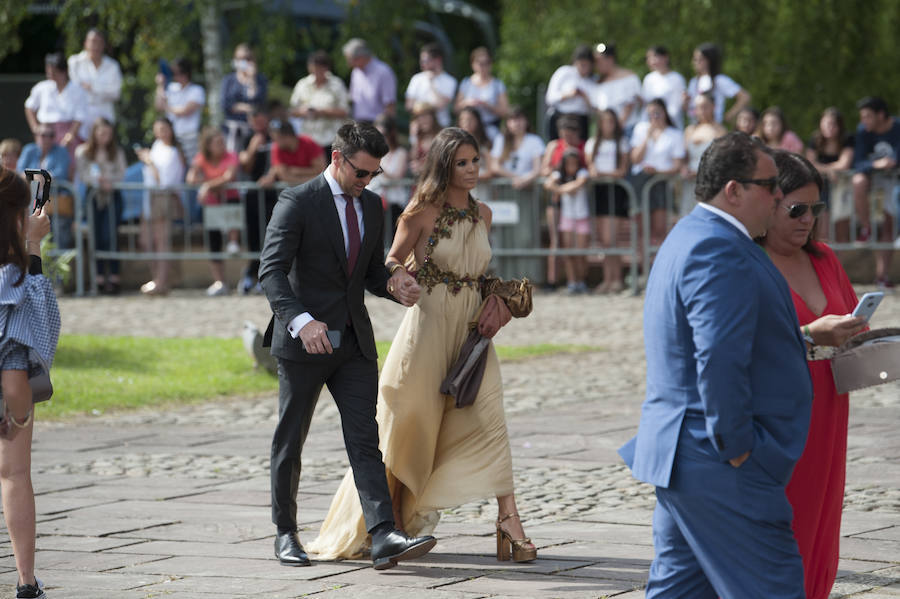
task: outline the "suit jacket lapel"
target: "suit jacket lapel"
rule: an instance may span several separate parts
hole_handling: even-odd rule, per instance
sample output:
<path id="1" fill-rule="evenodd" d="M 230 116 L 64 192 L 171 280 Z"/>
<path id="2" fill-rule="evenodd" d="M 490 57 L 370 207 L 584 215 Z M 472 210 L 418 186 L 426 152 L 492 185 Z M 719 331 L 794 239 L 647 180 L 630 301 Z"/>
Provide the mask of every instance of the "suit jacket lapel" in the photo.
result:
<path id="1" fill-rule="evenodd" d="M 323 176 L 322 178 L 323 185 L 319 200 L 319 213 L 324 225 L 326 234 L 331 242 L 345 275 L 348 275 L 348 265 L 346 252 L 344 244 L 344 239 L 343 232 L 331 190 Z"/>

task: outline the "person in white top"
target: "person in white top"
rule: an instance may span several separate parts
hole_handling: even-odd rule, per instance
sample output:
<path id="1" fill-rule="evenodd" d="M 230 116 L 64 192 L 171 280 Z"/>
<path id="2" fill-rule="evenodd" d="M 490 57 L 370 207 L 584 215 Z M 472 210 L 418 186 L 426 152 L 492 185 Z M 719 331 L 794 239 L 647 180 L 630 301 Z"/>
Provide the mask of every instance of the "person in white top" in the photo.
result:
<path id="1" fill-rule="evenodd" d="M 679 73 L 671 69 L 669 52 L 663 45 L 653 45 L 646 52 L 646 63 L 650 70 L 643 80 L 641 92 L 641 97 L 645 107 L 652 100 L 656 98 L 662 98 L 666 105 L 668 114 L 679 129 L 684 128 L 683 117 L 683 99 L 686 88 L 685 78 Z M 646 110 L 642 114 L 641 120 L 647 121 Z"/>
<path id="2" fill-rule="evenodd" d="M 331 147 L 337 132 L 349 114 L 350 106 L 349 93 L 343 81 L 331 72 L 332 64 L 330 56 L 322 50 L 312 53 L 307 61 L 308 76 L 301 79 L 296 83 L 290 98 L 290 115 L 303 119 L 299 132 L 310 137 L 322 147 L 326 161 L 330 161 Z"/>
<path id="3" fill-rule="evenodd" d="M 545 148 L 544 142 L 538 135 L 531 133 L 527 116 L 521 107 L 514 106 L 510 110 L 500 134 L 494 140 L 491 152 L 491 169 L 496 176 L 510 179 L 511 186 L 515 189 L 522 189 L 531 185 L 540 174 L 541 161 Z"/>
<path id="4" fill-rule="evenodd" d="M 628 174 L 629 160 L 629 144 L 616 114 L 612 109 L 606 108 L 598 114 L 596 135 L 588 140 L 585 146 L 585 154 L 591 179 L 622 179 Z M 630 215 L 629 197 L 623 187 L 609 181 L 601 182 L 597 181 L 594 186 L 594 229 L 596 237 L 602 248 L 613 248 L 618 245 L 619 231 Z M 603 260 L 603 282 L 595 291 L 600 294 L 616 293 L 622 290 L 624 286 L 621 255 L 605 253 Z"/>
<path id="5" fill-rule="evenodd" d="M 685 130 L 684 135 L 687 158 L 681 172 L 682 178 L 682 198 L 679 208 L 679 213 L 682 217 L 687 215 L 696 204 L 695 191 L 695 183 L 701 157 L 710 144 L 717 138 L 726 135 L 727 131 L 723 125 L 714 120 L 714 105 L 712 97 L 709 93 L 699 94 L 695 101 L 696 123 L 688 126 Z"/>
<path id="6" fill-rule="evenodd" d="M 715 121 L 720 122 L 734 122 L 735 117 L 742 108 L 749 105 L 751 98 L 750 94 L 731 78 L 721 73 L 722 56 L 721 51 L 717 45 L 710 43 L 704 43 L 697 47 L 693 53 L 692 65 L 697 75 L 690 80 L 684 99 L 685 110 L 693 117 L 693 100 L 701 93 L 708 92 L 712 93 L 715 104 Z M 733 106 L 726 112 L 725 108 L 726 100 L 734 98 Z"/>
<path id="7" fill-rule="evenodd" d="M 560 198 L 560 215 L 558 227 L 563 247 L 583 249 L 588 247 L 590 236 L 590 211 L 586 186 L 589 178 L 589 172 L 581 166 L 581 157 L 577 150 L 569 149 L 564 152 L 558 168 L 545 180 L 544 188 Z M 578 294 L 588 292 L 585 280 L 587 269 L 586 255 L 565 255 L 564 260 L 568 294 Z"/>
<path id="8" fill-rule="evenodd" d="M 70 78 L 86 92 L 88 100 L 85 110 L 85 119 L 82 123 L 79 134 L 82 139 L 89 139 L 92 125 L 99 116 L 115 124 L 115 102 L 119 101 L 122 85 L 122 75 L 119 62 L 104 54 L 106 41 L 104 34 L 95 28 L 91 28 L 86 34 L 83 51 L 68 57 L 68 69 Z"/>
<path id="9" fill-rule="evenodd" d="M 681 169 L 685 154 L 683 133 L 675 127 L 668 115 L 663 100 L 655 99 L 650 102 L 647 109 L 649 121 L 639 123 L 635 128 L 631 142 L 632 179 L 636 193 L 642 195 L 644 186 L 656 175 L 669 175 L 678 173 Z M 666 231 L 666 209 L 669 202 L 669 185 L 665 180 L 652 185 L 649 191 L 650 230 L 651 242 L 655 246 L 661 243 Z"/>
<path id="10" fill-rule="evenodd" d="M 155 140 L 150 149 L 140 149 L 135 153 L 144 164 L 143 182 L 146 186 L 162 188 L 183 185 L 185 172 L 185 159 L 177 143 L 172 125 L 167 118 L 160 116 L 154 121 L 153 130 Z M 177 193 L 162 189 L 157 189 L 145 195 L 141 223 L 141 235 L 144 251 L 166 253 L 170 251 L 171 243 L 171 222 L 181 207 Z M 151 267 L 152 279 L 141 286 L 141 292 L 147 295 L 163 295 L 168 293 L 169 261 L 164 259 L 153 260 Z"/>
<path id="11" fill-rule="evenodd" d="M 630 133 L 639 119 L 641 100 L 641 81 L 634 72 L 618 65 L 616 55 L 616 46 L 612 43 L 598 43 L 594 49 L 594 58 L 595 68 L 600 78 L 600 82 L 596 87 L 593 105 L 598 109 L 610 108 L 615 111 L 626 133 Z"/>
<path id="12" fill-rule="evenodd" d="M 470 62 L 473 72 L 472 76 L 464 78 L 460 84 L 454 108 L 458 114 L 465 108 L 470 107 L 478 111 L 488 137 L 493 140 L 499 132 L 500 121 L 508 114 L 508 98 L 506 88 L 502 81 L 492 75 L 492 58 L 488 50 L 484 47 L 477 47 L 470 54 Z"/>
<path id="13" fill-rule="evenodd" d="M 171 123 L 175 136 L 187 160 L 191 160 L 197 153 L 202 113 L 206 98 L 205 88 L 191 82 L 192 69 L 190 62 L 185 58 L 179 57 L 172 62 L 172 81 L 165 85 L 165 78 L 161 72 L 156 75 L 156 83 L 155 106 L 157 110 L 164 112 Z"/>
<path id="14" fill-rule="evenodd" d="M 429 43 L 422 47 L 420 54 L 420 72 L 413 75 L 407 87 L 405 104 L 408 111 L 412 111 L 417 104 L 428 104 L 436 109 L 438 122 L 442 128 L 451 124 L 450 105 L 456 95 L 457 81 L 453 76 L 444 71 L 444 55 L 440 46 L 435 43 Z"/>
<path id="15" fill-rule="evenodd" d="M 48 124 L 53 127 L 58 144 L 69 151 L 71 170 L 67 174 L 70 178 L 74 171 L 74 150 L 81 142 L 79 131 L 86 118 L 85 109 L 88 101 L 87 96 L 83 89 L 69 79 L 67 62 L 61 53 L 52 53 L 45 56 L 45 69 L 46 79 L 38 83 L 34 86 L 25 102 L 25 115 L 31 131 L 37 136 L 41 124 Z"/>
<path id="16" fill-rule="evenodd" d="M 574 50 L 571 64 L 561 66 L 553 73 L 548 84 L 545 99 L 550 116 L 549 121 L 548 139 L 559 139 L 557 120 L 564 115 L 573 115 L 578 121 L 580 138 L 584 141 L 588 136 L 588 128 L 596 84 L 592 78 L 594 67 L 594 54 L 588 45 L 580 45 Z"/>
<path id="17" fill-rule="evenodd" d="M 377 178 L 372 178 L 366 188 L 381 196 L 391 219 L 391 233 L 396 232 L 397 222 L 404 209 L 409 202 L 411 194 L 407 178 L 409 170 L 409 149 L 399 144 L 396 120 L 390 115 L 383 113 L 375 119 L 375 127 L 384 137 L 390 151 L 381 160 L 382 175 Z"/>

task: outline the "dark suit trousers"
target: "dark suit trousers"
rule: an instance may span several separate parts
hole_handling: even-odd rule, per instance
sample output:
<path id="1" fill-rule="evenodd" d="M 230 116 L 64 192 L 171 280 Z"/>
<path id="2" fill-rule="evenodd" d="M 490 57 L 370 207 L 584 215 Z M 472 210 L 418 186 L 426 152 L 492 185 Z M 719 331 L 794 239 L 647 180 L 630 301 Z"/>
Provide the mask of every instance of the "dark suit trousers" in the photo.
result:
<path id="1" fill-rule="evenodd" d="M 312 356 L 302 362 L 278 358 L 279 396 L 279 417 L 272 443 L 270 468 L 273 523 L 281 530 L 297 530 L 297 495 L 301 470 L 301 451 L 308 433 L 312 416 L 323 385 L 327 385 L 340 411 L 345 446 L 353 473 L 367 527 L 370 531 L 382 522 L 393 522 L 392 508 L 378 436 L 377 424 L 375 420 L 378 376 L 377 362 L 363 357 L 352 329 L 344 330 L 340 348 L 330 355 Z"/>

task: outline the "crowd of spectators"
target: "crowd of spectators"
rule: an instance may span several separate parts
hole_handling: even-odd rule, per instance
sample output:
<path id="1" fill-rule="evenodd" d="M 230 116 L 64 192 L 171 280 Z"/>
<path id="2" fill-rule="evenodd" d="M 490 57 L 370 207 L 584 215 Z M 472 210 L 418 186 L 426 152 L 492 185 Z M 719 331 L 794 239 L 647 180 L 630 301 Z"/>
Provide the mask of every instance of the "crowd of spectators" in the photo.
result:
<path id="1" fill-rule="evenodd" d="M 155 188 L 145 193 L 141 213 L 143 248 L 150 253 L 169 251 L 172 221 L 193 209 L 190 194 L 165 189 L 186 183 L 200 187 L 196 202 L 206 207 L 241 201 L 240 192 L 221 188 L 234 181 L 254 181 L 266 190 L 245 201 L 246 228 L 209 234 L 209 250 L 235 255 L 259 250 L 261 233 L 276 200 L 278 184 L 295 185 L 317 175 L 331 159 L 331 144 L 338 126 L 347 118 L 374 122 L 387 138 L 392 151 L 383 159 L 384 176 L 372 183 L 394 223 L 411 195 L 403 180 L 417 176 L 432 141 L 442 128 L 456 124 L 474 135 L 482 149 L 482 183 L 475 193 L 489 199 L 488 178 L 503 177 L 514 190 L 535 186 L 539 178 L 546 180 L 546 221 L 550 247 L 615 247 L 636 210 L 617 181 L 627 180 L 639 196 L 648 184 L 651 243 L 660 243 L 673 219 L 686 214 L 694 205 L 694 180 L 703 151 L 730 127 L 759 137 L 769 147 L 805 154 L 827 180 L 822 196 L 830 210 L 818 222 L 819 235 L 834 233 L 833 241 L 890 242 L 895 237 L 896 181 L 892 174 L 900 146 L 900 126 L 880 97 L 865 97 L 858 105 L 860 123 L 854 134 L 845 128 L 843 115 L 835 108 L 825 108 L 819 126 L 806 142 L 790 126 L 782 108 L 753 109 L 749 90 L 721 71 L 722 52 L 715 44 L 700 44 L 690 57 L 694 73 L 689 80 L 673 69 L 667 48 L 654 44 L 646 52 L 647 73 L 643 78 L 619 64 L 613 42 L 575 48 L 571 62 L 553 71 L 546 88 L 546 137 L 534 133 L 527 114 L 510 103 L 505 84 L 492 73 L 492 56 L 485 47 L 470 52 L 471 73 L 459 80 L 446 71 L 442 46 L 429 42 L 419 52 L 420 69 L 405 87 L 404 105 L 409 115 L 409 131 L 400 129 L 397 108 L 398 81 L 391 67 L 374 55 L 363 39 L 352 39 L 341 48 L 351 70 L 349 86 L 332 72 L 331 57 L 322 50 L 308 54 L 307 75 L 296 82 L 287 107 L 269 97 L 268 80 L 258 69 L 253 49 L 245 43 L 235 46 L 232 67 L 217 91 L 192 82 L 192 62 L 184 57 L 161 61 L 152 105 L 160 115 L 153 127 L 154 141 L 150 149 L 134 146 L 145 185 Z M 21 169 L 40 167 L 93 192 L 95 247 L 108 249 L 123 199 L 111 187 L 125 178 L 124 151 L 115 138 L 116 106 L 123 80 L 118 62 L 105 54 L 104 34 L 93 28 L 85 35 L 84 50 L 68 59 L 58 53 L 46 55 L 46 79 L 35 85 L 25 104 L 25 117 L 36 138 L 23 148 L 15 139 L 0 143 L 3 162 Z M 57 245 L 72 246 L 72 198 L 63 194 L 52 204 Z M 613 254 L 603 258 L 603 278 L 597 293 L 615 292 L 623 288 L 622 259 Z M 569 293 L 587 292 L 585 262 L 577 257 L 563 259 Z M 142 290 L 146 294 L 166 293 L 170 287 L 168 263 L 157 259 Z M 220 94 L 225 119 L 220 130 L 202 130 L 208 92 Z M 116 261 L 98 263 L 100 291 L 116 294 L 121 287 Z M 212 261 L 210 296 L 230 292 L 221 261 Z M 876 283 L 889 289 L 890 250 L 876 251 Z M 244 293 L 258 289 L 252 260 L 235 288 Z M 557 258 L 548 259 L 547 283 L 557 285 Z"/>

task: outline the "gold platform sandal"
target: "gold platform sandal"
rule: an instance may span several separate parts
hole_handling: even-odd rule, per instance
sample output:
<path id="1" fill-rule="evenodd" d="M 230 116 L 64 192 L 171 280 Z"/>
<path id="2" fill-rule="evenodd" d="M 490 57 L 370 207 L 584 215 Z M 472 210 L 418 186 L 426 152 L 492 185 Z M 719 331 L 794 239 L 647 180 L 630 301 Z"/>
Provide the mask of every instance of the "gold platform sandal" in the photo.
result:
<path id="1" fill-rule="evenodd" d="M 526 538 L 517 540 L 512 539 L 509 533 L 501 528 L 501 524 L 512 517 L 519 518 L 518 513 L 511 513 L 497 519 L 496 526 L 497 554 L 497 561 L 503 561 L 526 562 L 535 560 L 537 556 L 537 551 L 530 539 Z"/>

